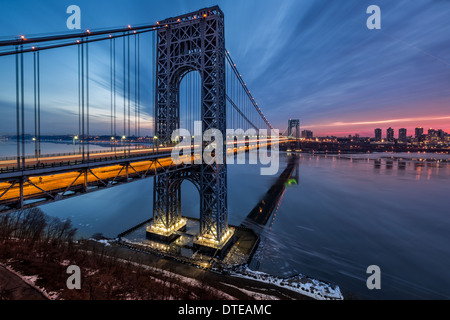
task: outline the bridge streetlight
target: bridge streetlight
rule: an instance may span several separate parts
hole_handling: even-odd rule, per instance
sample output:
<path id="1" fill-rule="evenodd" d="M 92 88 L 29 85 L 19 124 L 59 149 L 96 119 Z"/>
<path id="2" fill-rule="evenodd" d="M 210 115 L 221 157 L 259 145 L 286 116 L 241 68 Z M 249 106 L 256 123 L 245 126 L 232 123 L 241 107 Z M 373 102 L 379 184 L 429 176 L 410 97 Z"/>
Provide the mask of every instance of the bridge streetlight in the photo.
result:
<path id="1" fill-rule="evenodd" d="M 111 151 L 115 150 L 113 151 L 116 152 L 115 143 L 115 138 L 113 137 L 111 137 L 110 141 L 111 139 Z"/>
<path id="2" fill-rule="evenodd" d="M 38 159 L 37 143 L 37 140 L 35 136 L 34 138 L 33 136 L 32 141 L 34 141 L 35 145 L 35 158 Z"/>
<path id="3" fill-rule="evenodd" d="M 75 155 L 75 141 L 78 140 L 78 136 L 76 134 L 73 138 L 73 152 Z"/>
<path id="4" fill-rule="evenodd" d="M 126 138 L 126 137 L 124 134 L 121 138 L 122 148 L 123 146 L 124 155 L 126 155 L 126 148 L 124 146 L 124 141 Z"/>
<path id="5" fill-rule="evenodd" d="M 154 136 L 153 141 L 153 150 L 154 152 L 155 142 L 156 144 L 156 152 L 158 152 L 158 141 L 157 143 L 158 137 L 156 136 Z"/>

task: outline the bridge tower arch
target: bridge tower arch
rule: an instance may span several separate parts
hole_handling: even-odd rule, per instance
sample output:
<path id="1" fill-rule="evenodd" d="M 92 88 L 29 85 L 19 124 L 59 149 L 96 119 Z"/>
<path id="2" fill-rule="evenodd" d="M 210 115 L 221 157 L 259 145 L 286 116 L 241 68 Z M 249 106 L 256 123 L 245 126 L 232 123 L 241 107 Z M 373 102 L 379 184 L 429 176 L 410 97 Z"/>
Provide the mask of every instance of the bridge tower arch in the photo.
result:
<path id="1" fill-rule="evenodd" d="M 196 71 L 200 74 L 201 82 L 201 110 L 202 134 L 206 131 L 212 129 L 220 130 L 225 138 L 226 131 L 225 56 L 224 16 L 220 8 L 216 6 L 180 16 L 160 21 L 159 24 L 165 26 L 157 31 L 156 65 L 155 130 L 158 142 L 164 145 L 172 144 L 172 132 L 180 127 L 180 95 L 179 88 L 182 77 L 191 71 Z M 203 162 L 198 168 L 190 170 L 197 170 L 200 192 L 200 231 L 198 238 L 220 244 L 228 232 L 227 207 L 227 168 L 226 163 L 220 164 Z M 181 220 L 176 208 L 180 207 L 180 196 L 179 185 L 169 189 L 173 178 L 169 173 L 154 178 L 153 223 L 158 224 L 165 229 L 173 228 Z M 223 145 L 220 150 L 225 154 L 227 146 Z M 202 154 L 208 144 L 202 143 Z"/>

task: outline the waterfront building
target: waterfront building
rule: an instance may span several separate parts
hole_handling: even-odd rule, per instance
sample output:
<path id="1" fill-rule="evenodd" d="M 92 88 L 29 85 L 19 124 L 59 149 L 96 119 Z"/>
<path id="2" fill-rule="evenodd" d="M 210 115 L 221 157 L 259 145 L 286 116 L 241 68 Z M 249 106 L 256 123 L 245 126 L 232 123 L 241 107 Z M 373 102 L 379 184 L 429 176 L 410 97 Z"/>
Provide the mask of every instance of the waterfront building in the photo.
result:
<path id="1" fill-rule="evenodd" d="M 390 126 L 387 130 L 387 141 L 392 142 L 394 141 L 394 128 L 393 130 Z"/>
<path id="2" fill-rule="evenodd" d="M 380 142 L 382 139 L 382 129 L 378 128 L 376 129 L 375 130 L 375 141 Z"/>

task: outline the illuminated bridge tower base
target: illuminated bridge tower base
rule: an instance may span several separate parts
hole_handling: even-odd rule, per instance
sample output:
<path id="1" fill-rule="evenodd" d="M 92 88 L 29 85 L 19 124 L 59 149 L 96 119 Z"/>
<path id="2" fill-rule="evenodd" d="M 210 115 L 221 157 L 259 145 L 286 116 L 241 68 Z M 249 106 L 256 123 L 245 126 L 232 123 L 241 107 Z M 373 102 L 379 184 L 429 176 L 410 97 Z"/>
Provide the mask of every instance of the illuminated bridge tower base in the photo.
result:
<path id="1" fill-rule="evenodd" d="M 222 11 L 216 6 L 162 21 L 158 24 L 165 26 L 157 31 L 156 105 L 155 112 L 156 134 L 159 144 L 168 145 L 172 143 L 172 134 L 180 125 L 180 83 L 184 76 L 191 71 L 198 71 L 201 79 L 201 108 L 202 134 L 211 129 L 220 130 L 225 137 L 226 129 L 225 53 L 224 18 Z M 200 230 L 194 242 L 196 246 L 220 249 L 232 238 L 232 232 L 228 226 L 227 215 L 227 170 L 226 163 L 220 164 L 204 162 L 200 165 L 193 165 L 189 170 L 198 182 L 200 197 Z M 180 183 L 173 183 L 179 178 L 171 174 L 166 174 L 155 177 L 154 187 L 153 220 L 150 233 L 163 233 L 167 240 L 173 238 L 172 233 L 184 224 L 181 214 L 181 194 Z M 202 154 L 208 144 L 204 143 L 202 147 Z M 220 152 L 226 153 L 225 144 Z"/>

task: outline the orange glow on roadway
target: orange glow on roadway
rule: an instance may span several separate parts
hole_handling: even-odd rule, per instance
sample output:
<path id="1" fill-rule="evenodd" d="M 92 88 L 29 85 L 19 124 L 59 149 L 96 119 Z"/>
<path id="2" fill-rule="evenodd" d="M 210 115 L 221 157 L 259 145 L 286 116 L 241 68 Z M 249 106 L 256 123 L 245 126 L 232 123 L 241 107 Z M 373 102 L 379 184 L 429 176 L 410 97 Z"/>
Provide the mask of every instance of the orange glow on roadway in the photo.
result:
<path id="1" fill-rule="evenodd" d="M 112 165 L 99 168 L 91 169 L 92 173 L 81 174 L 77 171 L 39 176 L 29 177 L 30 183 L 24 183 L 23 192 L 24 199 L 36 198 L 47 196 L 43 190 L 52 194 L 56 192 L 61 193 L 71 186 L 70 188 L 83 186 L 86 178 L 88 184 L 99 180 L 110 181 L 115 178 L 124 178 L 127 174 L 126 169 L 121 165 Z M 165 167 L 175 166 L 170 156 L 163 158 L 159 158 L 157 162 L 150 160 L 135 162 L 131 162 L 128 172 L 131 176 L 137 173 L 142 174 L 146 172 L 151 173 L 158 169 Z M 12 188 L 10 182 L 4 182 L 0 184 L 0 196 L 6 191 L 4 195 L 0 197 L 0 203 L 20 200 L 20 187 L 18 182 Z M 67 156 L 60 156 L 41 158 L 40 162 L 45 163 L 82 160 L 82 155 L 69 155 Z M 116 152 L 105 152 L 107 153 L 91 154 L 90 159 L 97 157 L 115 156 Z M 139 150 L 130 150 L 130 153 L 135 155 L 140 153 L 147 154 L 154 149 L 141 149 Z M 0 166 L 5 166 L 5 164 L 16 165 L 16 160 L 1 161 Z M 238 153 L 237 148 L 228 148 L 226 153 Z M 173 149 L 172 147 L 160 147 L 158 151 L 169 151 Z M 36 163 L 36 159 L 27 159 L 27 165 L 31 165 Z M 293 141 L 283 138 L 281 142 Z M 193 163 L 196 157 L 194 154 L 191 159 Z M 254 149 L 258 146 L 252 146 L 250 149 Z M 118 155 L 123 154 L 123 151 L 117 153 Z M 255 142 L 258 140 L 254 139 L 249 141 Z M 249 150 L 247 145 L 244 150 Z M 271 145 L 270 141 L 265 145 Z"/>

